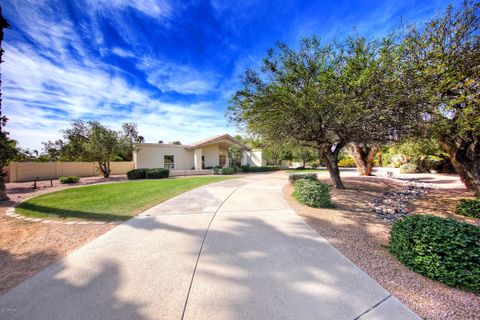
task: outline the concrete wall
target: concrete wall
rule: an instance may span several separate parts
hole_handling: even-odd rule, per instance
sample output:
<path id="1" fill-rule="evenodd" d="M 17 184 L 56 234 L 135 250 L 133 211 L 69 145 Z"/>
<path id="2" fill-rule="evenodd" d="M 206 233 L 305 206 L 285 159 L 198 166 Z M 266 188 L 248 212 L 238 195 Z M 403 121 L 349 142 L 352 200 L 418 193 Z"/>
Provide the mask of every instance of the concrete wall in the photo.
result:
<path id="1" fill-rule="evenodd" d="M 220 149 L 218 144 L 213 144 L 215 145 L 211 145 L 203 147 L 202 148 L 202 153 L 205 159 L 205 167 L 212 167 L 219 166 L 219 153 Z"/>
<path id="2" fill-rule="evenodd" d="M 136 144 L 137 150 L 134 155 L 135 163 L 136 168 L 164 168 L 164 155 L 174 155 L 174 161 L 175 169 L 180 170 L 190 170 L 194 165 L 194 160 L 193 151 L 186 150 L 184 146 L 180 146 L 167 144 Z"/>
<path id="3" fill-rule="evenodd" d="M 242 165 L 259 166 L 264 166 L 266 165 L 266 161 L 262 159 L 262 150 L 258 149 L 253 149 L 255 150 L 248 151 L 244 151 Z"/>
<path id="4" fill-rule="evenodd" d="M 19 182 L 32 181 L 36 179 L 43 180 L 57 179 L 62 176 L 69 176 L 74 175 L 82 177 L 95 176 L 100 175 L 101 173 L 96 162 L 12 162 L 7 169 L 8 170 L 9 182 Z M 117 175 L 122 174 L 126 174 L 126 172 L 134 168 L 134 162 L 111 162 L 110 164 L 111 174 Z"/>

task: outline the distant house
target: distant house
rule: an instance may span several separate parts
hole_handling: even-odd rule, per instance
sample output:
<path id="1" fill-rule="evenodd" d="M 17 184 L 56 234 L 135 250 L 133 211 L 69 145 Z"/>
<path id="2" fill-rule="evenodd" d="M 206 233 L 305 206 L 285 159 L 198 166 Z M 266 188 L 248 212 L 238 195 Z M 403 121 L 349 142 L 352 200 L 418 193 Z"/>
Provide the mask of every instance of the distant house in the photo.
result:
<path id="1" fill-rule="evenodd" d="M 199 170 L 210 169 L 217 166 L 223 167 L 232 165 L 227 150 L 230 145 L 235 144 L 241 146 L 244 150 L 241 165 L 260 166 L 264 165 L 264 161 L 262 158 L 262 150 L 256 149 L 252 149 L 227 134 L 223 134 L 206 139 L 187 145 L 182 145 L 158 143 L 142 143 L 136 144 L 136 150 L 134 157 L 135 168 L 164 168 L 172 170 Z"/>

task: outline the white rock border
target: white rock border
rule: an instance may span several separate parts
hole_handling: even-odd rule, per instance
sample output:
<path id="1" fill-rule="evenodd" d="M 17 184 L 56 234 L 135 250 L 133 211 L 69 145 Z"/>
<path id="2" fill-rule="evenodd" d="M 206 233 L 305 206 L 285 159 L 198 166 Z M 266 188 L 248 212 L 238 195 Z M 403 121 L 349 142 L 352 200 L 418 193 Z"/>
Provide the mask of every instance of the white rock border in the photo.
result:
<path id="1" fill-rule="evenodd" d="M 124 221 L 112 221 L 108 222 L 106 221 L 84 220 L 69 220 L 67 221 L 38 218 L 33 218 L 24 216 L 19 214 L 15 212 L 16 206 L 22 202 L 31 198 L 27 198 L 13 206 L 7 208 L 5 212 L 5 217 L 12 218 L 30 222 L 36 222 L 48 224 L 52 224 L 75 225 L 119 225 Z"/>

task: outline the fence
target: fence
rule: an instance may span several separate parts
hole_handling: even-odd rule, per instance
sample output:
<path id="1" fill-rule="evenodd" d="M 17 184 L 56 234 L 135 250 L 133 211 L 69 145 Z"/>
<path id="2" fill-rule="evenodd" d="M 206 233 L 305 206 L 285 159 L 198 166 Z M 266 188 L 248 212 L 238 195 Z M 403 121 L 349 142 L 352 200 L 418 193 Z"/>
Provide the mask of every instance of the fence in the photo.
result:
<path id="1" fill-rule="evenodd" d="M 32 181 L 36 179 L 43 180 L 57 179 L 62 176 L 69 176 L 73 175 L 82 177 L 96 176 L 102 174 L 96 162 L 11 162 L 5 171 L 7 171 L 7 178 L 9 182 L 19 182 Z M 126 174 L 127 171 L 134 169 L 134 162 L 110 162 L 111 175 Z"/>

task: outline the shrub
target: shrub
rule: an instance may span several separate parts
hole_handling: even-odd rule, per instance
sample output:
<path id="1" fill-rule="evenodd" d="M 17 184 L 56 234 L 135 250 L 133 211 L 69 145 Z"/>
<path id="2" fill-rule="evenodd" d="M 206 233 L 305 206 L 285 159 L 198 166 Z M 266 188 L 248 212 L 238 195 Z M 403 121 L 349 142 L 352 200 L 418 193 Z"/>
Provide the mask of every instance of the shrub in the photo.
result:
<path id="1" fill-rule="evenodd" d="M 127 178 L 130 180 L 141 179 L 145 179 L 146 175 L 146 171 L 149 169 L 140 168 L 142 169 L 137 169 L 131 170 L 127 172 Z"/>
<path id="2" fill-rule="evenodd" d="M 260 166 L 256 167 L 247 165 L 248 166 L 242 166 L 243 172 L 267 172 L 280 170 L 281 169 L 277 166 Z"/>
<path id="3" fill-rule="evenodd" d="M 152 168 L 154 169 L 150 169 L 146 170 L 145 177 L 147 179 L 155 179 L 168 178 L 169 176 L 169 171 L 168 169 L 160 168 Z"/>
<path id="4" fill-rule="evenodd" d="M 417 171 L 417 165 L 413 163 L 407 163 L 400 166 L 400 173 L 405 174 L 409 174 L 416 173 Z"/>
<path id="5" fill-rule="evenodd" d="M 59 178 L 60 183 L 65 184 L 76 183 L 81 179 L 77 176 L 63 176 Z"/>
<path id="6" fill-rule="evenodd" d="M 294 183 L 298 180 L 303 179 L 308 179 L 314 181 L 318 180 L 317 179 L 317 174 L 315 173 L 291 173 L 293 174 L 289 174 L 289 179 L 290 183 Z"/>
<path id="7" fill-rule="evenodd" d="M 400 261 L 413 270 L 425 276 L 442 282 L 448 285 L 475 291 L 480 291 L 480 240 L 480 228 L 469 224 L 427 215 L 412 215 L 394 224 L 391 231 L 389 248 L 391 253 L 397 257 Z"/>
<path id="8" fill-rule="evenodd" d="M 220 174 L 221 172 L 221 167 L 217 166 L 216 166 L 212 169 L 212 173 L 215 174 Z"/>
<path id="9" fill-rule="evenodd" d="M 295 183 L 293 196 L 301 203 L 307 205 L 311 207 L 320 208 L 325 208 L 333 206 L 331 200 L 330 193 L 331 187 L 328 185 L 315 180 L 315 181 L 308 179 L 300 179 Z"/>
<path id="10" fill-rule="evenodd" d="M 224 175 L 228 175 L 233 174 L 235 173 L 235 169 L 232 167 L 225 167 L 221 169 L 221 174 Z"/>
<path id="11" fill-rule="evenodd" d="M 456 208 L 456 212 L 457 214 L 469 217 L 480 218 L 480 198 L 476 198 L 478 199 L 461 199 Z"/>
<path id="12" fill-rule="evenodd" d="M 342 159 L 338 162 L 338 166 L 341 167 L 356 167 L 356 164 L 353 158 L 349 157 Z"/>

